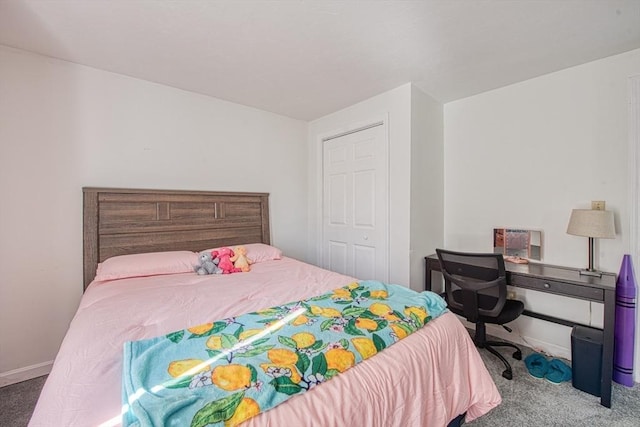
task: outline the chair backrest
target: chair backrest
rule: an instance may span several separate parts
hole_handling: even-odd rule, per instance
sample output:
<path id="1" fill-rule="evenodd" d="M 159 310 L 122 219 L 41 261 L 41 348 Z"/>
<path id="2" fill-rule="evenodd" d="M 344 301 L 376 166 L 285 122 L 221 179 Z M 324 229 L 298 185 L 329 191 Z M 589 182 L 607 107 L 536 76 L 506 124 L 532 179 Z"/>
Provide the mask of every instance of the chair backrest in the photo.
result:
<path id="1" fill-rule="evenodd" d="M 471 322 L 476 322 L 479 315 L 494 317 L 498 316 L 505 304 L 507 295 L 505 266 L 502 254 L 488 253 L 473 253 L 457 252 L 440 249 L 436 249 L 444 278 L 448 304 L 452 308 L 463 312 L 465 317 Z M 454 297 L 454 292 L 461 290 Z"/>

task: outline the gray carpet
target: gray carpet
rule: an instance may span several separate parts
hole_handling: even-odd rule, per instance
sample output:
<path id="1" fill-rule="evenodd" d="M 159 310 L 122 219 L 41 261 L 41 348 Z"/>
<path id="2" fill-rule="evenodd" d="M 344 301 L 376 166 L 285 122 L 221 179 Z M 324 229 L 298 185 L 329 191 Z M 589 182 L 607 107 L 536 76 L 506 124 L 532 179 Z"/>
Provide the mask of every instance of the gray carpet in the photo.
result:
<path id="1" fill-rule="evenodd" d="M 513 373 L 513 380 L 509 381 L 502 377 L 504 366 L 500 360 L 485 350 L 479 350 L 482 357 L 503 399 L 502 404 L 495 408 L 489 413 L 465 425 L 472 427 L 490 427 L 514 425 L 532 427 L 563 426 L 583 426 L 596 427 L 600 426 L 633 427 L 640 427 L 640 384 L 636 383 L 632 389 L 613 382 L 612 408 L 606 408 L 599 404 L 600 398 L 573 388 L 571 381 L 555 384 L 543 379 L 535 378 L 528 373 L 523 359 L 533 351 L 529 348 L 522 346 L 523 360 L 519 361 L 511 358 L 512 351 L 505 349 L 498 350 L 511 362 Z"/>
<path id="2" fill-rule="evenodd" d="M 0 427 L 23 427 L 27 426 L 41 390 L 47 377 L 43 376 L 34 379 L 3 387 L 0 387 Z"/>
<path id="3" fill-rule="evenodd" d="M 512 425 L 534 427 L 560 426 L 564 427 L 583 426 L 596 427 L 600 426 L 635 427 L 640 426 L 640 383 L 629 389 L 614 382 L 613 389 L 612 408 L 608 409 L 599 404 L 599 398 L 573 388 L 570 381 L 556 385 L 542 379 L 537 379 L 529 375 L 522 361 L 512 360 L 514 378 L 511 382 L 502 377 L 503 365 L 498 359 L 485 350 L 479 350 L 503 398 L 503 403 L 486 415 L 465 425 L 472 427 L 499 427 Z M 31 380 L 0 388 L 0 427 L 26 427 L 46 377 L 41 377 Z M 523 347 L 523 358 L 532 352 L 530 348 Z M 508 350 L 504 350 L 505 355 L 511 354 Z"/>

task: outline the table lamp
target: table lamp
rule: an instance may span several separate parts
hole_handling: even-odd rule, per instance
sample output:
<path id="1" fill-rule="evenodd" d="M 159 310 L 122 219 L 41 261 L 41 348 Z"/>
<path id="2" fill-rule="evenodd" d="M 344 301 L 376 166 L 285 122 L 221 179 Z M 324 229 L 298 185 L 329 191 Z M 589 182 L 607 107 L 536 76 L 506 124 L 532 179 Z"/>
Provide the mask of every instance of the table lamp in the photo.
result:
<path id="1" fill-rule="evenodd" d="M 589 264 L 587 270 L 581 270 L 579 274 L 601 277 L 602 273 L 594 268 L 595 242 L 595 238 L 615 238 L 615 231 L 614 216 L 612 211 L 605 211 L 605 201 L 594 201 L 592 204 L 592 209 L 573 209 L 571 215 L 567 229 L 567 233 L 573 235 L 581 236 L 589 238 Z"/>

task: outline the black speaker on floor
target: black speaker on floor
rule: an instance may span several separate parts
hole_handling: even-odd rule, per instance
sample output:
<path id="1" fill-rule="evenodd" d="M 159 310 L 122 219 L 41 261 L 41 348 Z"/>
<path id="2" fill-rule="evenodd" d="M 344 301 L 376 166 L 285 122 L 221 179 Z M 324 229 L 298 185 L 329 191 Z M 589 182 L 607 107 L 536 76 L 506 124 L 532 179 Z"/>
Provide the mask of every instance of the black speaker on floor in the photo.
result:
<path id="1" fill-rule="evenodd" d="M 596 396 L 601 396 L 601 378 L 602 364 L 603 342 L 603 331 L 598 329 L 580 326 L 574 326 L 571 335 L 572 367 L 572 381 L 573 387 Z"/>

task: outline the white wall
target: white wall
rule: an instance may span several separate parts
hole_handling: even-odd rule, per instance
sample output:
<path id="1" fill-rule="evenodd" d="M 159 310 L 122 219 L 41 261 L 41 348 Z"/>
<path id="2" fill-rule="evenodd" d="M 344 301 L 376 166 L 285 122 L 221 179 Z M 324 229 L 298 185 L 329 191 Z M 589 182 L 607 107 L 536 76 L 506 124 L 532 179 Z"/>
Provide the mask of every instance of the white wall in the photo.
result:
<path id="1" fill-rule="evenodd" d="M 618 272 L 623 254 L 629 253 L 628 88 L 628 77 L 640 73 L 640 49 L 445 104 L 445 243 L 450 249 L 491 251 L 491 230 L 497 226 L 529 227 L 543 230 L 543 262 L 582 268 L 587 266 L 587 239 L 565 234 L 570 213 L 572 208 L 590 208 L 590 200 L 606 200 L 608 209 L 615 212 L 617 233 L 616 240 L 599 240 L 599 256 L 595 265 L 605 271 Z M 523 317 L 517 323 L 518 331 L 529 343 L 560 355 L 570 355 L 570 329 Z M 602 305 L 559 300 L 555 297 L 524 294 L 523 298 L 537 309 L 588 319 L 596 326 L 602 323 Z M 636 381 L 640 366 L 636 357 Z"/>
<path id="2" fill-rule="evenodd" d="M 413 85 L 411 101 L 411 180 L 410 227 L 409 231 L 410 239 L 410 264 L 411 288 L 420 291 L 424 290 L 425 262 L 424 257 L 434 253 L 436 248 L 442 247 L 444 243 L 444 168 L 443 151 L 444 147 L 443 106 L 438 102 Z"/>
<path id="3" fill-rule="evenodd" d="M 390 282 L 407 286 L 410 282 L 409 271 L 409 252 L 410 186 L 411 100 L 411 84 L 407 84 L 309 123 L 308 174 L 308 210 L 309 214 L 308 223 L 308 259 L 320 264 L 320 215 L 322 211 L 322 153 L 321 138 L 355 128 L 388 117 L 389 147 L 390 158 L 389 163 L 389 224 L 390 228 L 389 243 L 390 264 L 389 275 Z"/>
<path id="4" fill-rule="evenodd" d="M 0 383 L 31 374 L 30 368 L 45 368 L 55 355 L 77 306 L 82 290 L 82 186 L 96 186 L 270 192 L 272 241 L 290 256 L 304 258 L 306 249 L 307 123 L 209 97 L 0 46 Z"/>

